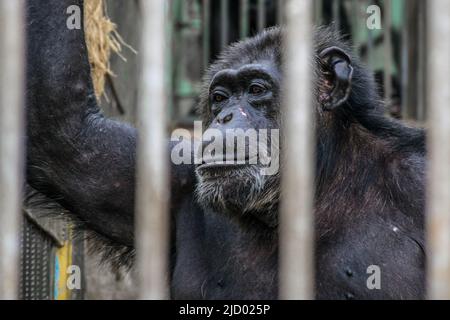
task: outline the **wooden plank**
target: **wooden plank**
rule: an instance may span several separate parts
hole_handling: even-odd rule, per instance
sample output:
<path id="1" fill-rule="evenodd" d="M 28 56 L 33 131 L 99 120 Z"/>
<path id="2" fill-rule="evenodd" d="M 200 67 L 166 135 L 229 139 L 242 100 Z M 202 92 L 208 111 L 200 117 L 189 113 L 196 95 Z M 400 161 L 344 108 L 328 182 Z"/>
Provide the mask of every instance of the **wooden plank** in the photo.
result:
<path id="1" fill-rule="evenodd" d="M 285 171 L 283 171 L 283 188 L 282 211 L 280 219 L 280 268 L 279 272 L 280 284 L 280 298 L 285 299 L 312 299 L 314 295 L 313 290 L 314 286 L 313 221 L 313 152 L 313 132 L 312 128 L 313 116 L 311 101 L 312 70 L 310 70 L 310 63 L 312 56 L 312 32 L 313 4 L 311 0 L 288 0 L 286 4 L 287 33 L 286 38 L 286 55 L 285 78 L 286 88 L 284 120 L 285 126 L 285 142 L 281 145 L 288 146 L 284 151 L 285 157 Z"/>
<path id="2" fill-rule="evenodd" d="M 12 1 L 8 0 L 0 0 L 0 299 L 16 299 L 18 295 L 19 245 L 19 230 L 20 218 L 22 177 L 24 156 L 23 139 L 23 126 L 24 82 L 24 45 L 23 0 Z"/>
<path id="3" fill-rule="evenodd" d="M 169 192 L 168 177 L 168 159 L 166 131 L 167 117 L 167 102 L 165 74 L 166 59 L 165 22 L 166 13 L 164 0 L 153 0 L 151 1 L 141 1 L 143 30 L 141 45 L 141 80 L 139 93 L 138 114 L 138 121 L 139 133 L 136 206 L 136 241 L 139 293 L 139 299 L 168 299 L 168 239 L 169 222 L 168 205 Z"/>
<path id="4" fill-rule="evenodd" d="M 429 7 L 428 26 L 428 105 L 430 109 L 429 130 L 429 169 L 428 212 L 428 227 L 427 231 L 428 249 L 427 255 L 428 259 L 428 298 L 433 299 L 450 299 L 450 142 L 450 110 L 449 106 L 450 96 L 450 83 L 447 78 L 450 73 L 450 0 L 434 0 L 428 2 Z"/>

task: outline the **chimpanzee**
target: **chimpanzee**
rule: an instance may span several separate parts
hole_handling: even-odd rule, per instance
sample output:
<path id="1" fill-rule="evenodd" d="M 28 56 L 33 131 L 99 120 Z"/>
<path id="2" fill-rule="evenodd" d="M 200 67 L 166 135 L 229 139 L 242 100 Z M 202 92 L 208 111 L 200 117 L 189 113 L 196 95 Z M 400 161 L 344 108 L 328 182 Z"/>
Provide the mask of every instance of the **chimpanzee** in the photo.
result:
<path id="1" fill-rule="evenodd" d="M 385 117 L 383 107 L 372 76 L 337 33 L 325 26 L 314 32 L 314 111 L 316 118 L 315 217 L 316 295 L 317 299 L 402 299 L 423 298 L 425 271 L 424 226 L 425 133 Z M 50 0 L 44 3 L 29 0 L 27 6 L 28 54 L 27 59 L 27 181 L 32 187 L 66 208 L 83 227 L 94 232 L 122 251 L 117 263 L 132 263 L 134 236 L 134 194 L 137 131 L 129 125 L 105 118 L 97 105 L 90 77 L 90 69 L 83 30 L 68 30 L 66 9 L 71 5 L 83 6 L 83 0 Z M 280 195 L 280 174 L 262 176 L 258 164 L 220 165 L 209 162 L 198 165 L 171 165 L 171 296 L 176 299 L 276 299 L 278 295 L 278 207 Z M 274 28 L 228 48 L 207 72 L 199 109 L 203 123 L 219 130 L 230 128 L 254 129 L 281 128 L 281 99 L 283 80 L 283 30 Z"/>

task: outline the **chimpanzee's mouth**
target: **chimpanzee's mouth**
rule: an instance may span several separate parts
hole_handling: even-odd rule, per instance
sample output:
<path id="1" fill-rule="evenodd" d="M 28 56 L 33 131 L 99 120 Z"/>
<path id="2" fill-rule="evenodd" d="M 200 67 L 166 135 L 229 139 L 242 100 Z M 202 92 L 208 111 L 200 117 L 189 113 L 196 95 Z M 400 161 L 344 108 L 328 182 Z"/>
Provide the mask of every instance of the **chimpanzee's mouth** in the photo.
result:
<path id="1" fill-rule="evenodd" d="M 259 157 L 255 156 L 251 158 L 247 155 L 245 157 L 241 157 L 222 155 L 215 156 L 209 157 L 204 157 L 202 164 L 197 167 L 198 170 L 222 169 L 241 167 L 252 165 L 256 165 L 258 162 L 258 158 Z"/>

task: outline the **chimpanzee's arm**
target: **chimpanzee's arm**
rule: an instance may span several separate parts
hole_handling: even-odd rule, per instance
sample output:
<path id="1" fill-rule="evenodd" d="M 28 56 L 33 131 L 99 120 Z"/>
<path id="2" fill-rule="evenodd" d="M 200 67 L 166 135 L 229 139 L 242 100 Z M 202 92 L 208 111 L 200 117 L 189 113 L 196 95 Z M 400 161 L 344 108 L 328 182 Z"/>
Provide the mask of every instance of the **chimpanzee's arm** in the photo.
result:
<path id="1" fill-rule="evenodd" d="M 96 102 L 90 75 L 90 69 L 83 28 L 71 30 L 67 27 L 67 9 L 74 4 L 83 10 L 83 0 L 53 0 L 43 1 L 27 0 L 27 32 L 28 36 L 27 77 L 27 180 L 36 189 L 53 198 L 87 223 L 88 227 L 113 240 L 129 246 L 133 245 L 133 214 L 134 204 L 135 160 L 137 134 L 136 130 L 128 125 L 107 119 L 101 114 Z M 178 171 L 172 179 L 177 179 L 176 174 L 184 174 L 183 170 Z"/>

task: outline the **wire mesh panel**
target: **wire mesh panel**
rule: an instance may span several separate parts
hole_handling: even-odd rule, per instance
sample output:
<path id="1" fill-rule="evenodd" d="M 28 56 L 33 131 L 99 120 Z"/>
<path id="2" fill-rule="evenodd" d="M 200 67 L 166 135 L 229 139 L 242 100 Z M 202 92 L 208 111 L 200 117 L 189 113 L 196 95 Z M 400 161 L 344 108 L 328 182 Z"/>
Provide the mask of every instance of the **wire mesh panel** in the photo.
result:
<path id="1" fill-rule="evenodd" d="M 54 244 L 50 237 L 32 222 L 24 218 L 22 229 L 21 242 L 21 265 L 20 288 L 19 295 L 20 299 L 31 300 L 50 300 L 52 297 L 53 278 L 51 270 L 53 256 L 53 250 Z"/>
<path id="2" fill-rule="evenodd" d="M 27 204 L 24 210 L 24 217 L 21 230 L 20 250 L 21 254 L 20 269 L 19 295 L 21 299 L 30 300 L 75 300 L 83 298 L 85 290 L 84 246 L 83 232 L 79 232 L 78 237 L 74 237 L 73 227 L 69 220 L 62 215 L 59 209 L 35 206 Z M 68 286 L 68 281 L 73 273 L 73 266 L 81 272 L 73 276 L 79 281 L 80 286 Z"/>

